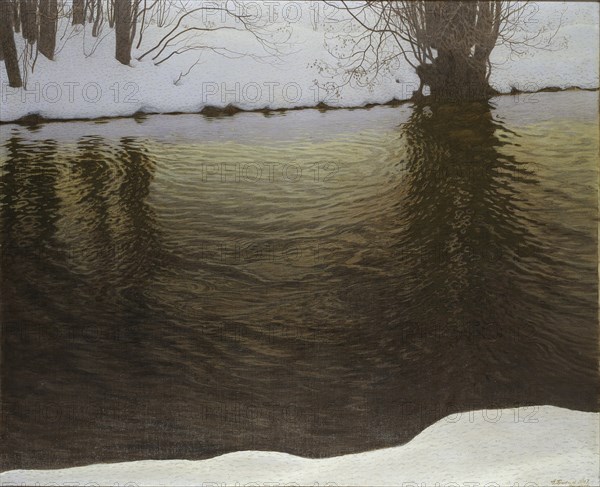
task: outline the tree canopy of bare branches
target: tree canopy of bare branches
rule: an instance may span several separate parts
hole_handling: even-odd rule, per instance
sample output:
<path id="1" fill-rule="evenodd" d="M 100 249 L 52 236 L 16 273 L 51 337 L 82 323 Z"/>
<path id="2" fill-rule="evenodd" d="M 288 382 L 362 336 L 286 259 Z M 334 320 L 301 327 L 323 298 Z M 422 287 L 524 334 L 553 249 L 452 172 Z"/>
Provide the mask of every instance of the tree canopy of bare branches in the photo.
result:
<path id="1" fill-rule="evenodd" d="M 176 56 L 194 53 L 213 52 L 226 57 L 250 56 L 259 60 L 277 58 L 281 53 L 281 46 L 290 38 L 291 30 L 272 25 L 269 20 L 249 13 L 246 2 L 238 0 L 1 0 L 3 16 L 1 24 L 2 38 L 0 45 L 0 60 L 4 60 L 11 86 L 26 85 L 28 71 L 33 71 L 38 52 L 52 61 L 68 40 L 75 38 L 82 38 L 83 50 L 86 56 L 91 56 L 106 36 L 114 32 L 115 40 L 114 58 L 121 63 L 128 66 L 134 57 L 138 60 L 150 59 L 156 66 L 165 63 Z M 248 50 L 236 50 L 224 42 L 220 32 L 227 32 L 247 38 Z M 200 62 L 197 57 L 189 60 L 190 69 L 179 77 L 177 84 Z M 86 39 L 90 26 L 92 42 L 91 48 Z M 15 41 L 15 33 L 20 33 L 24 42 Z M 153 31 L 151 36 L 144 35 L 151 25 Z M 106 24 L 109 30 L 103 34 Z"/>
<path id="2" fill-rule="evenodd" d="M 342 0 L 330 3 L 345 11 L 355 25 L 344 40 L 345 46 L 351 46 L 350 53 L 338 54 L 350 78 L 378 74 L 382 69 L 398 63 L 402 59 L 415 69 L 421 83 L 414 96 L 423 96 L 423 87 L 428 86 L 433 97 L 443 99 L 485 99 L 495 93 L 488 82 L 492 67 L 490 56 L 495 47 L 502 44 L 516 51 L 524 47 L 538 47 L 549 39 L 543 37 L 544 28 L 530 33 L 526 24 L 532 13 L 530 2 L 519 2 L 495 0 L 471 1 L 450 1 L 444 2 L 421 0 L 400 1 L 394 0 L 377 0 L 355 1 Z"/>

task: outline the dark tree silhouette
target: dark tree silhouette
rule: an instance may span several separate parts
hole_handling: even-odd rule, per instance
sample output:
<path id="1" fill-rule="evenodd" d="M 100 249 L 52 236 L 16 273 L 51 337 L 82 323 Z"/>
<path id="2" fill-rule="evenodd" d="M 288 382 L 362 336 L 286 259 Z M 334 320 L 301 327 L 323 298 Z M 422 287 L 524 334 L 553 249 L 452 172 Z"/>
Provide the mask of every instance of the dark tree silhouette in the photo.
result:
<path id="1" fill-rule="evenodd" d="M 85 0 L 73 0 L 72 13 L 72 24 L 75 25 L 80 24 L 78 25 L 83 25 L 85 20 Z"/>
<path id="2" fill-rule="evenodd" d="M 54 58 L 56 39 L 58 16 L 58 9 L 57 0 L 40 0 L 39 10 L 40 14 L 39 39 L 38 45 L 39 51 L 46 57 L 51 60 Z"/>
<path id="3" fill-rule="evenodd" d="M 496 93 L 489 83 L 491 68 L 490 55 L 496 46 L 502 44 L 517 52 L 524 46 L 533 47 L 542 47 L 543 42 L 550 40 L 541 35 L 548 31 L 544 27 L 531 33 L 526 27 L 526 20 L 534 12 L 529 2 L 516 2 L 493 0 L 442 2 L 419 0 L 404 1 L 388 0 L 357 2 L 341 0 L 342 7 L 358 25 L 350 31 L 349 39 L 353 49 L 349 55 L 344 55 L 350 75 L 356 77 L 364 74 L 377 73 L 380 69 L 401 58 L 407 61 L 415 70 L 420 79 L 420 85 L 414 96 L 421 97 L 425 86 L 429 87 L 433 99 L 486 99 Z"/>
<path id="4" fill-rule="evenodd" d="M 20 0 L 20 14 L 22 35 L 30 44 L 34 44 L 37 40 L 38 35 L 38 4 L 37 0 Z"/>
<path id="5" fill-rule="evenodd" d="M 19 66 L 18 56 L 14 38 L 13 23 L 13 15 L 12 4 L 6 1 L 0 1 L 0 59 L 4 60 L 6 70 L 10 87 L 22 87 L 22 81 Z"/>
<path id="6" fill-rule="evenodd" d="M 20 32 L 20 19 L 19 4 L 18 0 L 10 0 L 11 5 L 12 3 L 12 7 L 13 21 L 14 31 L 18 33 Z"/>
<path id="7" fill-rule="evenodd" d="M 103 6 L 101 0 L 96 0 L 93 11 L 93 23 L 92 36 L 98 38 L 104 18 Z"/>
<path id="8" fill-rule="evenodd" d="M 114 0 L 115 18 L 116 46 L 115 56 L 117 60 L 123 64 L 128 65 L 131 60 L 131 50 L 136 31 L 137 11 L 139 2 L 130 0 Z"/>

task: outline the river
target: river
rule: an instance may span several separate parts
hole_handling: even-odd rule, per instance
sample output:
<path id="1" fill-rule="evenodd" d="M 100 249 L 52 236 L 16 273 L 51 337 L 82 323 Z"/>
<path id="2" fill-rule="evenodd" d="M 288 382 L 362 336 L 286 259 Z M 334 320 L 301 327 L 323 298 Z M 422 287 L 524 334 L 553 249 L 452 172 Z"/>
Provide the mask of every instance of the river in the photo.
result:
<path id="1" fill-rule="evenodd" d="M 355 110 L 302 110 L 277 113 L 241 113 L 230 117 L 155 115 L 124 119 L 2 126 L 0 177 L 2 340 L 2 469 L 59 467 L 144 459 L 200 459 L 235 450 L 276 450 L 308 457 L 325 457 L 403 444 L 438 419 L 457 411 L 546 404 L 587 411 L 598 411 L 598 92 L 570 92 L 498 97 L 487 104 L 385 106 Z"/>

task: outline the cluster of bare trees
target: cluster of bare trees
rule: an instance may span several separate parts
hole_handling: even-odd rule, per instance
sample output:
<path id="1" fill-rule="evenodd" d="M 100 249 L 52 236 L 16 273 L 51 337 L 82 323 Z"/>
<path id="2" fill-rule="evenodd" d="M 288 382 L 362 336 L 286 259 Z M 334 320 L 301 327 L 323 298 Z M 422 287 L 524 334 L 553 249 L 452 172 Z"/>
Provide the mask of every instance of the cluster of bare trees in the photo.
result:
<path id="1" fill-rule="evenodd" d="M 57 51 L 57 39 L 69 39 L 79 32 L 91 28 L 91 36 L 96 39 L 92 53 L 106 35 L 102 35 L 105 26 L 115 33 L 115 59 L 126 66 L 130 64 L 133 50 L 141 50 L 137 57 L 140 61 L 149 55 L 156 65 L 167 61 L 174 56 L 192 51 L 210 51 L 227 56 L 241 56 L 250 54 L 231 50 L 212 39 L 206 40 L 203 35 L 222 30 L 242 31 L 268 55 L 279 54 L 279 48 L 286 37 L 274 39 L 268 20 L 248 15 L 243 1 L 236 0 L 7 0 L 0 0 L 0 60 L 4 61 L 10 86 L 22 87 L 28 70 L 32 70 L 39 53 L 52 61 Z M 150 39 L 146 46 L 144 34 L 149 25 L 162 30 L 160 40 Z M 74 29 L 74 34 L 58 33 L 61 24 Z M 215 13 L 220 22 L 214 21 Z M 22 42 L 15 35 L 21 34 Z M 212 15 L 202 15 L 210 11 Z"/>
<path id="2" fill-rule="evenodd" d="M 394 0 L 377 0 L 355 1 L 339 0 L 331 3 L 347 12 L 355 25 L 343 42 L 351 46 L 350 52 L 339 55 L 350 78 L 372 75 L 402 59 L 414 68 L 420 79 L 420 86 L 415 93 L 416 98 L 423 96 L 423 87 L 428 86 L 433 97 L 443 99 L 484 99 L 495 93 L 489 83 L 491 68 L 490 55 L 496 46 L 503 45 L 517 52 L 523 47 L 541 47 L 549 41 L 547 28 L 539 28 L 530 33 L 527 20 L 535 13 L 535 6 L 529 1 L 479 0 L 460 1 Z M 558 26 L 550 31 L 550 37 L 556 34 Z"/>
<path id="3" fill-rule="evenodd" d="M 14 33 L 21 33 L 28 53 L 35 44 L 40 53 L 53 60 L 57 28 L 58 14 L 57 0 L 1 0 L 0 5 L 0 60 L 4 60 L 10 86 L 19 87 L 23 84 L 19 62 L 19 56 L 15 41 Z"/>
<path id="4" fill-rule="evenodd" d="M 451 1 L 408 0 L 334 0 L 329 5 L 344 13 L 340 21 L 353 23 L 340 41 L 340 26 L 335 29 L 336 54 L 349 79 L 375 75 L 401 58 L 414 68 L 422 83 L 414 95 L 420 98 L 426 85 L 432 96 L 444 99 L 483 99 L 495 93 L 489 83 L 491 68 L 490 56 L 494 48 L 501 44 L 516 52 L 524 46 L 539 47 L 544 29 L 528 32 L 527 21 L 532 12 L 532 4 L 526 1 L 484 0 Z M 55 56 L 59 21 L 85 31 L 90 26 L 92 37 L 97 39 L 95 46 L 105 37 L 101 35 L 105 25 L 115 33 L 115 59 L 128 66 L 135 50 L 138 61 L 148 57 L 158 66 L 175 56 L 196 51 L 212 51 L 225 56 L 241 56 L 249 53 L 235 52 L 207 37 L 208 33 L 224 30 L 244 31 L 269 56 L 277 55 L 286 38 L 274 39 L 268 21 L 248 14 L 243 0 L 0 0 L 0 60 L 4 60 L 10 86 L 21 87 L 28 68 L 33 69 L 38 52 L 50 60 Z M 144 34 L 150 24 L 162 30 L 158 39 L 154 38 L 147 43 Z M 209 11 L 218 14 L 221 21 L 216 23 L 201 14 Z M 20 32 L 23 40 L 16 44 L 14 36 Z M 24 46 L 20 54 L 17 45 Z"/>
<path id="5" fill-rule="evenodd" d="M 98 36 L 104 16 L 103 4 L 106 4 L 108 12 L 114 11 L 114 6 L 120 0 L 0 0 L 0 60 L 4 60 L 10 87 L 22 87 L 29 66 L 29 62 L 32 57 L 36 59 L 38 52 L 52 61 L 55 57 L 59 20 L 64 18 L 71 17 L 73 25 L 84 25 L 86 20 L 95 24 L 91 35 Z M 21 54 L 17 49 L 15 34 L 21 34 L 25 47 Z"/>

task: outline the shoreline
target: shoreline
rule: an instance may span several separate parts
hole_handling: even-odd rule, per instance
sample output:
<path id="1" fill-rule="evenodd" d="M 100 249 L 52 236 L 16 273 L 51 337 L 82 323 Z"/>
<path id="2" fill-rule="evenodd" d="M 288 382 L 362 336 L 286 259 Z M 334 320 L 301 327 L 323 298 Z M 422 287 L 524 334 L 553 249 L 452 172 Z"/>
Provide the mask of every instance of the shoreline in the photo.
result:
<path id="1" fill-rule="evenodd" d="M 473 485 L 474 481 L 481 485 L 527 485 L 527 481 L 539 485 L 555 485 L 555 481 L 561 479 L 571 485 L 597 485 L 599 481 L 598 437 L 600 425 L 598 412 L 586 412 L 545 405 L 502 409 L 484 409 L 446 416 L 425 429 L 410 441 L 400 446 L 354 454 L 318 459 L 311 459 L 280 452 L 258 451 L 238 451 L 202 460 L 148 460 L 94 465 L 48 470 L 11 470 L 0 473 L 0 484 L 63 484 L 67 483 L 113 485 L 126 485 L 132 482 L 138 485 L 244 485 L 251 481 L 253 485 L 428 485 Z"/>
<path id="2" fill-rule="evenodd" d="M 76 122 L 108 122 L 112 120 L 129 119 L 142 119 L 148 116 L 157 115 L 167 115 L 171 116 L 182 115 L 202 115 L 207 118 L 218 118 L 231 117 L 241 113 L 261 113 L 266 115 L 303 110 L 317 110 L 323 112 L 337 110 L 368 110 L 372 108 L 388 106 L 394 107 L 417 102 L 413 97 L 408 99 L 402 100 L 395 98 L 382 103 L 372 103 L 356 106 L 334 106 L 321 102 L 315 105 L 305 105 L 296 107 L 243 109 L 231 104 L 222 107 L 210 105 L 205 106 L 199 111 L 149 112 L 137 111 L 129 115 L 120 115 L 114 116 L 106 115 L 88 118 L 81 117 L 69 118 L 49 118 L 36 114 L 27 115 L 11 121 L 0 121 L 0 126 L 7 125 L 16 125 L 28 127 L 34 127 L 42 124 Z M 542 93 L 548 93 L 576 91 L 599 92 L 600 87 L 592 88 L 584 88 L 577 86 L 571 86 L 564 88 L 550 86 L 534 91 L 524 91 L 514 88 L 509 92 L 496 94 L 489 99 L 492 100 L 497 97 L 527 95 Z M 418 103 L 426 103 L 431 99 L 427 95 Z M 474 101 L 466 101 L 464 102 L 447 102 L 450 103 L 470 103 Z"/>

